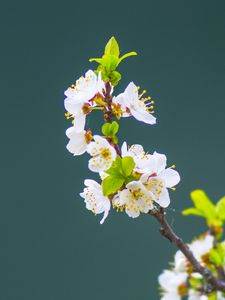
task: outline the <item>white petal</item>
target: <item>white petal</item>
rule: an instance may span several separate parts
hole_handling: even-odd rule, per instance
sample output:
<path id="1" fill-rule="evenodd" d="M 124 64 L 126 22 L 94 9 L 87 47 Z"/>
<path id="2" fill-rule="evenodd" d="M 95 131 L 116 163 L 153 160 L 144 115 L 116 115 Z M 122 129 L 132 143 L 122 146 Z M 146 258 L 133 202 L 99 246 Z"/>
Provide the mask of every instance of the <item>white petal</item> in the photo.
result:
<path id="1" fill-rule="evenodd" d="M 164 170 L 160 173 L 160 177 L 165 181 L 166 187 L 171 188 L 178 184 L 180 180 L 180 176 L 178 172 L 176 170 L 169 168 L 168 168 Z"/>
<path id="2" fill-rule="evenodd" d="M 153 156 L 156 159 L 157 163 L 157 174 L 161 172 L 166 168 L 166 164 L 167 160 L 166 155 L 155 152 L 154 151 Z"/>
<path id="3" fill-rule="evenodd" d="M 151 114 L 146 111 L 140 111 L 130 108 L 131 113 L 134 117 L 136 119 L 139 121 L 141 121 L 147 124 L 153 125 L 156 124 L 156 118 Z"/>
<path id="4" fill-rule="evenodd" d="M 168 207 L 170 203 L 170 199 L 169 194 L 167 189 L 163 189 L 161 193 L 158 201 L 157 202 L 160 206 L 164 208 Z"/>

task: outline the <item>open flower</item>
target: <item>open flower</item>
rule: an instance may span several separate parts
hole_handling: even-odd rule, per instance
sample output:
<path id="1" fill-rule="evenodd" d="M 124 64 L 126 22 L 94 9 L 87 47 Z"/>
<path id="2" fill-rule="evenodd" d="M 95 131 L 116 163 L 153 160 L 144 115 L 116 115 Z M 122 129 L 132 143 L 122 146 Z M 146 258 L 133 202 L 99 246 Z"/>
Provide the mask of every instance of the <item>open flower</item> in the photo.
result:
<path id="1" fill-rule="evenodd" d="M 137 181 L 132 181 L 126 185 L 126 189 L 122 189 L 124 190 L 118 192 L 113 199 L 113 204 L 115 207 L 122 208 L 124 207 L 126 212 L 127 213 L 129 217 L 135 218 L 139 216 L 141 212 L 144 213 L 148 213 L 151 208 L 152 210 L 153 204 L 153 196 L 151 192 L 148 192 L 141 182 Z"/>
<path id="2" fill-rule="evenodd" d="M 94 139 L 95 141 L 90 143 L 87 148 L 87 152 L 92 156 L 93 156 L 89 161 L 89 169 L 94 172 L 100 172 L 106 170 L 110 167 L 112 163 L 115 159 L 117 155 L 116 151 L 113 146 L 110 145 L 108 141 L 104 138 L 98 135 L 94 135 Z"/>
<path id="3" fill-rule="evenodd" d="M 192 251 L 195 257 L 199 262 L 203 263 L 208 260 L 207 253 L 208 255 L 209 251 L 213 248 L 214 237 L 211 235 L 207 235 L 204 237 L 196 240 L 191 243 L 190 248 Z"/>
<path id="4" fill-rule="evenodd" d="M 160 300 L 178 300 L 182 299 L 182 297 L 186 296 L 187 292 L 187 286 L 186 281 L 188 276 L 187 273 L 177 273 L 169 270 L 165 270 L 158 278 L 160 286 L 161 286 L 163 296 Z"/>
<path id="5" fill-rule="evenodd" d="M 153 155 L 149 156 L 145 163 L 145 172 L 140 179 L 147 189 L 153 193 L 154 197 L 154 201 L 158 203 L 161 207 L 167 207 L 170 203 L 170 199 L 169 194 L 167 188 L 172 188 L 179 183 L 180 179 L 178 172 L 171 168 L 166 168 L 166 157 L 164 154 L 160 154 L 154 151 Z"/>
<path id="6" fill-rule="evenodd" d="M 94 97 L 98 94 L 102 94 L 104 87 L 104 82 L 101 78 L 101 72 L 98 73 L 98 77 L 91 69 L 85 73 L 85 77 L 81 77 L 77 80 L 75 85 L 73 85 L 66 90 L 65 93 L 66 99 L 65 97 L 64 104 L 65 108 L 68 112 L 68 114 L 75 118 L 74 123 L 78 130 L 83 130 L 84 128 L 86 114 L 89 112 L 89 107 L 97 105 L 93 102 Z"/>
<path id="7" fill-rule="evenodd" d="M 103 194 L 101 185 L 96 182 L 96 181 L 88 179 L 86 179 L 83 183 L 87 186 L 84 189 L 83 193 L 80 193 L 80 196 L 85 199 L 84 200 L 86 204 L 86 208 L 91 211 L 95 214 L 99 214 L 104 213 L 102 220 L 101 219 L 100 224 L 103 224 L 108 215 L 111 205 L 109 200 L 108 197 L 104 196 Z"/>
<path id="8" fill-rule="evenodd" d="M 138 88 L 132 81 L 127 87 L 124 92 L 113 98 L 113 103 L 118 104 L 120 104 L 121 108 L 123 112 L 122 116 L 125 117 L 131 116 L 131 115 L 138 120 L 148 124 L 152 125 L 156 123 L 156 118 L 151 114 L 152 104 L 154 102 L 149 102 L 150 98 L 142 98 L 143 94 L 143 93 L 139 95 L 138 92 Z M 146 102 L 148 101 L 149 103 Z"/>
<path id="9" fill-rule="evenodd" d="M 70 153 L 72 153 L 74 156 L 79 155 L 80 155 L 86 152 L 88 143 L 90 143 L 91 139 L 92 139 L 92 135 L 90 130 L 84 131 L 86 130 L 78 131 L 77 131 L 76 127 L 72 126 L 67 129 L 66 132 L 67 137 L 70 139 L 66 147 Z"/>

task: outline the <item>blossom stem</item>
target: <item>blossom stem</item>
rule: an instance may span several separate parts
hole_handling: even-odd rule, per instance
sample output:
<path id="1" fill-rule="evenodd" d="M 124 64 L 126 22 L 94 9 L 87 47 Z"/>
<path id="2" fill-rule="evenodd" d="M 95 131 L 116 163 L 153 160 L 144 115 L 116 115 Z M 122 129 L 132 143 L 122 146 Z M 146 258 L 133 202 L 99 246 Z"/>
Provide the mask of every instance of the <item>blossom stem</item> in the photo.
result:
<path id="1" fill-rule="evenodd" d="M 210 270 L 202 266 L 197 260 L 190 249 L 187 244 L 185 244 L 183 240 L 176 234 L 167 221 L 166 216 L 166 214 L 163 208 L 155 208 L 148 213 L 153 216 L 159 222 L 161 226 L 160 229 L 160 233 L 167 239 L 177 247 L 185 256 L 192 265 L 194 269 L 194 271 L 200 273 L 205 279 L 208 284 L 208 292 L 217 291 L 221 291 L 225 292 L 225 281 L 216 278 Z"/>
<path id="2" fill-rule="evenodd" d="M 104 94 L 107 105 L 108 106 L 104 108 L 104 118 L 106 122 L 112 123 L 112 117 L 113 117 L 111 104 L 112 102 L 111 90 L 111 86 L 110 82 L 106 82 L 105 85 L 105 92 Z M 120 148 L 118 144 L 114 144 L 113 146 L 115 149 L 118 155 L 121 156 L 121 152 Z"/>

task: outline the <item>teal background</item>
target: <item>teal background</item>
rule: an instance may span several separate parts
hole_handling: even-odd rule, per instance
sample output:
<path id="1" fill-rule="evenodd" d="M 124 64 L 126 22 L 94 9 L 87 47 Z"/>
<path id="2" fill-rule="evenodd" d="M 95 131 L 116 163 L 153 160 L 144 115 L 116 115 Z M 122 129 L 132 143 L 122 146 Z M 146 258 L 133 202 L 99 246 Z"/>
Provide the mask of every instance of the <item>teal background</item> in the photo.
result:
<path id="1" fill-rule="evenodd" d="M 188 241 L 203 230 L 203 222 L 194 218 L 181 218 L 180 211 L 190 205 L 189 192 L 196 188 L 203 188 L 215 201 L 225 194 L 225 136 L 224 132 L 225 98 L 225 4 L 224 0 L 210 1 L 204 0 L 112 1 L 21 1 L 2 1 L 0 10 L 1 58 L 1 184 L 0 219 L 1 243 L 0 250 L 1 260 L 0 269 L 1 279 L 0 300 L 67 300 L 158 299 L 157 276 L 172 258 L 175 248 L 159 236 L 157 223 L 149 216 L 143 215 L 134 221 L 125 215 L 112 212 L 103 226 L 99 224 L 100 218 L 87 211 L 78 193 L 82 191 L 84 178 L 96 178 L 87 168 L 87 155 L 75 159 L 65 148 L 67 141 L 64 132 L 69 124 L 64 118 L 63 93 L 67 86 L 94 65 L 88 63 L 88 58 L 101 55 L 105 43 L 112 35 L 116 36 L 123 52 L 136 51 L 140 54 L 124 62 L 120 69 L 124 77 L 116 92 L 121 92 L 131 80 L 149 92 L 156 102 L 157 126 L 148 126 L 131 119 L 121 121 L 120 140 L 126 139 L 129 144 L 140 143 L 150 152 L 155 150 L 167 154 L 169 165 L 176 164 L 182 178 L 176 192 L 171 192 L 172 203 L 168 211 L 169 223 Z M 88 120 L 88 126 L 98 129 L 100 122 L 100 113 Z"/>

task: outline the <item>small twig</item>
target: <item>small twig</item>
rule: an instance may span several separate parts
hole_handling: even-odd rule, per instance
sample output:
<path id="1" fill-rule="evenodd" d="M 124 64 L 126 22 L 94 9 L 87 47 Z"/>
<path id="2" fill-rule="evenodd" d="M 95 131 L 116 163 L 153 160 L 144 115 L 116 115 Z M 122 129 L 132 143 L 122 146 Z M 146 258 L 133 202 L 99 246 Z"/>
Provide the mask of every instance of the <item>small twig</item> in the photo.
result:
<path id="1" fill-rule="evenodd" d="M 194 269 L 194 271 L 199 273 L 203 275 L 208 284 L 208 291 L 221 291 L 225 292 L 225 281 L 216 278 L 211 271 L 201 265 L 196 259 L 187 244 L 185 244 L 181 238 L 176 234 L 168 223 L 166 219 L 166 216 L 163 208 L 156 208 L 152 210 L 148 213 L 155 217 L 160 224 L 161 225 L 160 232 L 160 233 L 178 248 L 185 256 L 192 265 Z"/>

